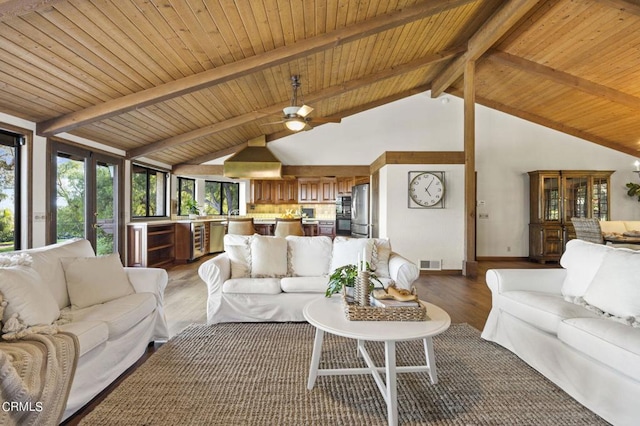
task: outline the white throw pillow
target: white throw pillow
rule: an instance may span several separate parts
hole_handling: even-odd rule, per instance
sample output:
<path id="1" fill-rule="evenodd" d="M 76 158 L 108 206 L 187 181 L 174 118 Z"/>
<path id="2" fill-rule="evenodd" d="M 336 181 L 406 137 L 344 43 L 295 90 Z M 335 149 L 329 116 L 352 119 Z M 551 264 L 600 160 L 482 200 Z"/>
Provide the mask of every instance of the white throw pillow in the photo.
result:
<path id="1" fill-rule="evenodd" d="M 0 268 L 0 291 L 7 303 L 1 320 L 6 323 L 16 312 L 20 322 L 27 326 L 50 325 L 59 318 L 60 312 L 57 302 L 39 274 L 28 263 L 4 262 L 9 258 L 3 256 L 0 264 L 8 266 Z"/>
<path id="2" fill-rule="evenodd" d="M 287 272 L 287 242 L 285 238 L 281 237 L 276 237 L 255 235 L 251 241 L 251 277 L 258 278 L 274 278 L 286 276 Z"/>
<path id="3" fill-rule="evenodd" d="M 60 258 L 64 271 L 71 304 L 73 309 L 84 308 L 126 296 L 135 292 L 130 282 L 117 253 L 104 256 L 92 257 Z"/>
<path id="4" fill-rule="evenodd" d="M 230 234 L 226 234 L 224 237 L 224 250 L 227 254 L 229 258 L 231 267 L 231 278 L 246 278 L 250 277 L 251 269 L 251 250 L 250 243 L 253 236 L 249 236 Z"/>
<path id="5" fill-rule="evenodd" d="M 371 265 L 372 269 L 379 278 L 386 278 L 390 277 L 389 264 L 389 259 L 392 251 L 390 241 L 387 239 L 377 238 L 373 240 L 374 242 Z"/>
<path id="6" fill-rule="evenodd" d="M 621 249 L 616 249 L 607 252 L 593 280 L 590 284 L 584 296 L 584 300 L 589 304 L 611 315 L 624 318 L 640 316 L 640 251 Z"/>
<path id="7" fill-rule="evenodd" d="M 332 242 L 330 238 L 326 236 L 305 237 L 299 236 L 287 236 L 289 271 L 288 275 L 292 276 L 309 277 L 319 277 L 328 274 L 332 252 Z"/>
<path id="8" fill-rule="evenodd" d="M 351 264 L 356 265 L 358 260 L 358 256 L 362 257 L 364 254 L 365 261 L 371 263 L 373 247 L 373 239 L 364 238 L 335 237 L 333 244 L 333 252 L 330 270 L 333 271 L 342 266 Z"/>
<path id="9" fill-rule="evenodd" d="M 560 260 L 560 265 L 568 271 L 562 286 L 561 291 L 566 300 L 576 303 L 577 299 L 583 297 L 587 289 L 597 273 L 605 254 L 613 249 L 604 245 L 587 242 L 582 240 L 575 239 L 569 241 L 566 245 L 566 249 Z"/>

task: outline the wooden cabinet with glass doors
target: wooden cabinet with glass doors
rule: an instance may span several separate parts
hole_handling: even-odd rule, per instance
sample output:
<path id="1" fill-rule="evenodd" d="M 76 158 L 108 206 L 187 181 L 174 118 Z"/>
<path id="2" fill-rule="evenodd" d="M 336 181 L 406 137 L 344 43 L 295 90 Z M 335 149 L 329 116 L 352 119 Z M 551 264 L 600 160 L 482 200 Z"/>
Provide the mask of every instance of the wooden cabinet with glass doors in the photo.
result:
<path id="1" fill-rule="evenodd" d="M 588 218 L 596 218 L 600 220 L 610 220 L 610 203 L 608 195 L 612 171 L 587 171 L 564 170 L 560 171 L 535 171 L 529 172 L 530 182 L 530 214 L 529 237 L 529 258 L 544 263 L 548 261 L 559 261 L 567 241 L 576 237 L 571 221 L 571 217 Z"/>

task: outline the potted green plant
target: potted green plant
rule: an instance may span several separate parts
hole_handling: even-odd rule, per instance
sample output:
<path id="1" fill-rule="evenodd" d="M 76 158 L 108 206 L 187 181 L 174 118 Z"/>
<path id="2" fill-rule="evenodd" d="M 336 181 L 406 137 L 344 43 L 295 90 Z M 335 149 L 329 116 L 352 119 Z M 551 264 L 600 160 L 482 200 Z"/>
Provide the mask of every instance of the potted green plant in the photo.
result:
<path id="1" fill-rule="evenodd" d="M 200 211 L 197 202 L 193 199 L 189 199 L 185 201 L 185 207 L 190 218 L 194 219 L 195 218 L 200 214 Z"/>
<path id="2" fill-rule="evenodd" d="M 338 268 L 330 275 L 327 289 L 325 293 L 325 297 L 330 297 L 334 294 L 341 292 L 343 288 L 354 288 L 358 273 L 357 266 L 352 264 L 345 265 Z M 370 290 L 374 289 L 374 280 L 378 282 L 381 286 L 382 284 L 376 275 L 373 273 L 369 263 L 366 263 L 366 268 L 370 273 Z"/>

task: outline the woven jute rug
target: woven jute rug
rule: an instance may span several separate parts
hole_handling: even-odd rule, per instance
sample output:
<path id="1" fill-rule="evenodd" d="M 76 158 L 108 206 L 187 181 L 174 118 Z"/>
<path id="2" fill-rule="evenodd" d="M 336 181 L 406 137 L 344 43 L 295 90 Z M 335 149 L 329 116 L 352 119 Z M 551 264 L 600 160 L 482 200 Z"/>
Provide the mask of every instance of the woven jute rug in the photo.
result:
<path id="1" fill-rule="evenodd" d="M 387 423 L 386 405 L 371 375 L 318 377 L 314 390 L 307 390 L 306 385 L 315 329 L 307 323 L 237 324 L 193 325 L 165 344 L 117 388 L 82 421 L 83 425 L 382 425 Z M 507 350 L 481 339 L 478 331 L 469 325 L 455 325 L 434 340 L 439 382 L 433 386 L 425 373 L 398 374 L 399 423 L 409 425 L 588 425 L 607 424 L 603 420 L 576 402 L 553 384 Z M 355 341 L 326 334 L 320 368 L 336 368 L 366 366 L 357 354 Z M 397 345 L 398 365 L 423 364 L 424 354 L 421 342 L 402 342 Z M 366 343 L 376 365 L 383 365 L 383 343 Z"/>

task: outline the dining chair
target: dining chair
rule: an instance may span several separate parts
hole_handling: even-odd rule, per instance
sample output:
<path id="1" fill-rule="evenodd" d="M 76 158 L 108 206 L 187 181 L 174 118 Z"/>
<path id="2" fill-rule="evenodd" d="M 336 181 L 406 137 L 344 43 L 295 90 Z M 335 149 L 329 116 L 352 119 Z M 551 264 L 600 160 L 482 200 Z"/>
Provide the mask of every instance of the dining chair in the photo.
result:
<path id="1" fill-rule="evenodd" d="M 276 221 L 274 235 L 280 237 L 284 237 L 289 235 L 300 236 L 304 236 L 304 232 L 302 224 L 302 218 L 292 219 L 276 218 Z"/>
<path id="2" fill-rule="evenodd" d="M 594 218 L 580 218 L 572 217 L 571 221 L 574 227 L 577 239 L 581 239 L 582 240 L 599 244 L 605 244 L 599 220 Z"/>
<path id="3" fill-rule="evenodd" d="M 252 235 L 256 233 L 254 226 L 254 219 L 251 217 L 247 218 L 227 218 L 227 234 L 244 235 Z"/>

